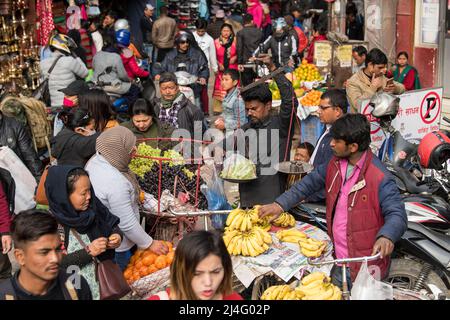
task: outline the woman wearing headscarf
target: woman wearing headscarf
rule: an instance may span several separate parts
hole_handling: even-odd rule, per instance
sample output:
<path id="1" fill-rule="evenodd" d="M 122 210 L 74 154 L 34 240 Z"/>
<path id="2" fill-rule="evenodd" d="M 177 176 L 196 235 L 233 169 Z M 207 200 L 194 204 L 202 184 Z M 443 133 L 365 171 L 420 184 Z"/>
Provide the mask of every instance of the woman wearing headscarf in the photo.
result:
<path id="1" fill-rule="evenodd" d="M 64 247 L 67 251 L 67 256 L 63 259 L 62 268 L 76 266 L 80 268 L 80 274 L 84 276 L 88 282 L 94 299 L 99 299 L 99 288 L 96 278 L 94 257 L 101 261 L 114 259 L 115 253 L 114 249 L 120 246 L 122 234 L 118 227 L 119 219 L 110 212 L 97 198 L 91 185 L 87 172 L 80 167 L 59 165 L 50 167 L 45 184 L 46 193 L 49 203 L 49 208 L 63 230 Z M 68 273 L 74 272 L 68 269 Z"/>
<path id="2" fill-rule="evenodd" d="M 123 271 L 125 269 L 130 259 L 135 246 L 140 249 L 149 249 L 158 254 L 166 254 L 168 250 L 167 246 L 161 241 L 153 240 L 140 225 L 139 200 L 140 188 L 137 179 L 128 166 L 131 160 L 132 155 L 136 150 L 136 137 L 130 130 L 122 126 L 117 126 L 104 132 L 97 138 L 96 145 L 96 149 L 97 153 L 90 159 L 86 166 L 86 170 L 89 172 L 92 184 L 97 196 L 104 205 L 115 215 L 120 218 L 119 228 L 124 234 L 122 243 L 116 250 L 116 261 Z"/>

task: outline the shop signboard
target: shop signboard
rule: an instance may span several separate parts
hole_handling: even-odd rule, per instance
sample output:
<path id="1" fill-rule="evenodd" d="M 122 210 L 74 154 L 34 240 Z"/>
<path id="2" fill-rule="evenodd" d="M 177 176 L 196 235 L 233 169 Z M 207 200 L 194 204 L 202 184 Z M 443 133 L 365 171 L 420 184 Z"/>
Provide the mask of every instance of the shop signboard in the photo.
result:
<path id="1" fill-rule="evenodd" d="M 427 133 L 439 130 L 439 126 L 442 112 L 442 105 L 443 87 L 420 90 L 409 91 L 399 96 L 400 100 L 400 105 L 397 117 L 392 122 L 392 126 L 399 131 L 406 140 L 421 140 Z M 372 145 L 377 148 L 381 147 L 382 143 L 386 137 L 384 133 L 380 128 L 378 121 L 371 114 L 372 108 L 369 104 L 369 100 L 364 100 L 361 104 L 360 112 L 368 118 L 371 123 L 371 131 Z"/>

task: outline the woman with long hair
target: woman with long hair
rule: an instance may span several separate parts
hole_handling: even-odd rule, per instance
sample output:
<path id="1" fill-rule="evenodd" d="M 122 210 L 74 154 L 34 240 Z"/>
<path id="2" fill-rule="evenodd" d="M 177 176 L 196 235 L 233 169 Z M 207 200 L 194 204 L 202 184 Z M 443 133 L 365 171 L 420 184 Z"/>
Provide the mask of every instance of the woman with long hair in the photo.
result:
<path id="1" fill-rule="evenodd" d="M 111 100 L 104 90 L 95 88 L 90 89 L 79 95 L 78 100 L 79 107 L 87 110 L 93 118 L 95 122 L 95 130 L 98 132 L 102 132 L 119 124 L 114 118 L 115 114 L 112 108 Z"/>
<path id="2" fill-rule="evenodd" d="M 216 50 L 217 60 L 219 68 L 216 76 L 213 94 L 214 104 L 214 113 L 218 113 L 222 112 L 222 107 L 221 105 L 226 93 L 221 87 L 223 72 L 228 69 L 238 69 L 237 58 L 237 53 L 235 36 L 233 30 L 232 26 L 230 24 L 224 23 L 221 28 L 221 34 L 219 38 L 214 41 Z"/>
<path id="3" fill-rule="evenodd" d="M 397 64 L 394 66 L 393 71 L 388 72 L 387 77 L 392 78 L 392 76 L 395 81 L 404 85 L 407 91 L 413 90 L 417 90 L 421 88 L 421 86 L 417 69 L 412 66 L 408 63 L 409 57 L 407 52 L 401 51 L 397 56 Z"/>
<path id="4" fill-rule="evenodd" d="M 170 288 L 155 295 L 150 297 L 149 300 L 243 300 L 241 296 L 232 290 L 232 279 L 233 271 L 231 258 L 228 252 L 221 235 L 217 232 L 201 231 L 195 231 L 188 234 L 179 242 L 175 252 L 174 260 L 170 267 Z"/>

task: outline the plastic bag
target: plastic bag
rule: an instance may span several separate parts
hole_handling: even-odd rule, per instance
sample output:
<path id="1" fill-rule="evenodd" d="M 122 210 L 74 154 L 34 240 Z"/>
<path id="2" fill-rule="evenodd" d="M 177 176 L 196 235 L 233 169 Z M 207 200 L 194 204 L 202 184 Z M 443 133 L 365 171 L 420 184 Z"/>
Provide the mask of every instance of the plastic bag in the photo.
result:
<path id="1" fill-rule="evenodd" d="M 361 264 L 360 270 L 353 284 L 351 292 L 351 300 L 393 300 L 393 287 L 390 285 L 377 280 L 371 275 L 368 268 L 367 261 L 366 261 Z"/>
<path id="2" fill-rule="evenodd" d="M 22 211 L 34 208 L 36 205 L 34 198 L 37 182 L 31 173 L 16 154 L 8 147 L 5 146 L 0 148 L 0 167 L 8 170 L 15 182 L 16 187 L 15 198 L 15 212 L 16 214 Z"/>
<path id="3" fill-rule="evenodd" d="M 212 165 L 212 176 L 209 181 L 209 185 L 202 185 L 201 190 L 205 196 L 207 200 L 208 204 L 208 210 L 214 211 L 221 210 L 231 210 L 232 208 L 228 202 L 225 193 L 223 185 L 223 181 L 218 175 L 214 165 Z M 211 220 L 212 226 L 216 229 L 223 229 L 225 222 L 228 216 L 224 214 L 211 214 Z"/>
<path id="4" fill-rule="evenodd" d="M 254 163 L 240 154 L 234 153 L 232 155 L 227 157 L 224 162 L 221 177 L 227 179 L 247 180 L 256 178 L 256 167 Z"/>

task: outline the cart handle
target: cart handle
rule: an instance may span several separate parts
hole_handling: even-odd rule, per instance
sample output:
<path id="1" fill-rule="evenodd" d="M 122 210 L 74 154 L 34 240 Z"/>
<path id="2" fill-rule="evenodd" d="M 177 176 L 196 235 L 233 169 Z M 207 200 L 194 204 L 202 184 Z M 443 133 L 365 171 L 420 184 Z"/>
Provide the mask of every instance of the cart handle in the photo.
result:
<path id="1" fill-rule="evenodd" d="M 377 253 L 376 255 L 364 257 L 350 258 L 338 259 L 327 261 L 315 261 L 311 258 L 307 258 L 307 262 L 311 265 L 318 266 L 330 264 L 335 264 L 344 263 L 369 261 L 376 260 L 380 258 L 380 253 Z"/>
<path id="2" fill-rule="evenodd" d="M 214 214 L 228 214 L 232 211 L 230 210 L 219 210 L 215 211 L 209 210 L 200 211 L 180 212 L 175 211 L 169 208 L 169 212 L 174 215 L 177 216 L 208 216 Z"/>

